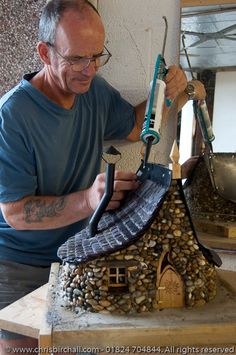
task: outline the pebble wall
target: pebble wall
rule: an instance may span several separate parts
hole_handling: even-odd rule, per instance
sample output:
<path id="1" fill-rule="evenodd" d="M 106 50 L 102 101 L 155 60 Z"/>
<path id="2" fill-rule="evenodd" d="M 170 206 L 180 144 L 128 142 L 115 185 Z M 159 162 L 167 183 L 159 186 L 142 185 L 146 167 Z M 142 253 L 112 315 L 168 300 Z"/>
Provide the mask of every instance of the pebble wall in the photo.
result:
<path id="1" fill-rule="evenodd" d="M 213 188 L 207 166 L 203 158 L 200 159 L 193 172 L 192 177 L 187 185 L 186 184 L 185 193 L 189 208 L 191 212 L 191 216 L 195 219 L 206 219 L 211 221 L 224 222 L 236 222 L 236 204 L 230 201 L 226 200 L 217 193 Z"/>
<path id="2" fill-rule="evenodd" d="M 169 253 L 169 259 L 172 265 L 181 277 L 184 283 L 185 305 L 191 307 L 203 305 L 213 299 L 216 294 L 216 270 L 204 257 L 195 238 L 177 185 L 174 181 L 161 209 L 157 215 L 155 220 L 146 233 L 134 244 L 125 249 L 115 252 L 110 255 L 84 264 L 76 265 L 66 263 L 62 268 L 61 279 L 62 292 L 61 296 L 64 300 L 66 305 L 74 311 L 86 310 L 91 312 L 114 313 L 121 313 L 121 314 L 151 311 L 158 309 L 156 284 L 158 263 L 163 251 Z M 112 267 L 127 267 L 127 288 L 117 292 L 109 286 L 109 278 L 108 269 Z"/>
<path id="3" fill-rule="evenodd" d="M 24 73 L 36 71 L 41 68 L 41 64 L 37 54 L 36 47 L 38 35 L 38 24 L 41 7 L 45 4 L 45 0 L 0 0 L 0 51 L 1 55 L 0 68 L 0 96 L 1 96 L 16 84 L 22 77 Z"/>

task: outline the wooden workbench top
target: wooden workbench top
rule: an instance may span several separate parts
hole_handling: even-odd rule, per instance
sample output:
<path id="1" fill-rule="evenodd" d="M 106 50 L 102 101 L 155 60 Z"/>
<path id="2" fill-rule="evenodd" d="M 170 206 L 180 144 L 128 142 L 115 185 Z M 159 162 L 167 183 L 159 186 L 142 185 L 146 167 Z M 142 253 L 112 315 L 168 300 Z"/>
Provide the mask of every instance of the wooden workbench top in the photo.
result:
<path id="1" fill-rule="evenodd" d="M 0 311 L 0 328 L 24 335 L 29 336 L 34 338 L 38 338 L 42 320 L 46 312 L 46 301 L 48 286 L 48 284 L 46 284 L 41 287 L 17 301 L 8 306 Z"/>
<path id="2" fill-rule="evenodd" d="M 0 328 L 37 338 L 39 337 L 40 331 L 48 318 L 48 311 L 53 324 L 49 324 L 48 329 L 53 329 L 53 337 L 48 338 L 48 343 L 57 346 L 74 346 L 79 344 L 83 346 L 95 346 L 100 347 L 116 345 L 120 346 L 135 345 L 157 345 L 162 346 L 171 345 L 226 344 L 236 344 L 236 272 L 218 270 L 220 286 L 216 299 L 204 306 L 192 309 L 167 309 L 149 314 L 140 314 L 132 316 L 117 316 L 86 313 L 76 314 L 61 307 L 60 303 L 51 299 L 56 296 L 55 271 L 53 285 L 47 284 L 0 311 Z M 48 289 L 50 290 L 50 306 L 46 301 Z M 58 264 L 53 264 L 56 271 Z"/>

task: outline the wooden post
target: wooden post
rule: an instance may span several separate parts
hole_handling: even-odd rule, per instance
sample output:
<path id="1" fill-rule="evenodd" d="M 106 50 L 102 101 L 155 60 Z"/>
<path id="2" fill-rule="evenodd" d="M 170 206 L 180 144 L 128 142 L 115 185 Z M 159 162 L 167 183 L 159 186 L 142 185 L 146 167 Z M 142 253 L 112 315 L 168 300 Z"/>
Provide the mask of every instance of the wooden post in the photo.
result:
<path id="1" fill-rule="evenodd" d="M 46 355 L 51 355 L 52 353 L 51 349 L 53 348 L 53 322 L 52 318 L 49 322 L 48 315 L 48 310 L 52 310 L 54 306 L 54 300 L 53 298 L 54 292 L 53 292 L 57 284 L 58 278 L 58 273 L 59 265 L 58 263 L 54 263 L 51 265 L 51 269 L 49 279 L 48 293 L 46 299 L 46 309 L 44 314 L 43 315 L 42 321 L 39 333 L 39 350 L 40 348 L 39 354 Z"/>
<path id="2" fill-rule="evenodd" d="M 169 167 L 172 171 L 172 179 L 180 179 L 181 177 L 181 166 L 179 163 L 179 157 L 180 159 L 179 150 L 175 139 L 171 150 L 170 157 L 170 158 L 172 162 L 173 163 L 169 164 Z"/>
<path id="3" fill-rule="evenodd" d="M 50 355 L 53 353 L 49 350 L 51 350 L 53 346 L 52 335 L 52 326 L 48 324 L 46 316 L 46 314 L 44 318 L 43 316 L 43 321 L 41 325 L 39 336 L 39 355 Z"/>

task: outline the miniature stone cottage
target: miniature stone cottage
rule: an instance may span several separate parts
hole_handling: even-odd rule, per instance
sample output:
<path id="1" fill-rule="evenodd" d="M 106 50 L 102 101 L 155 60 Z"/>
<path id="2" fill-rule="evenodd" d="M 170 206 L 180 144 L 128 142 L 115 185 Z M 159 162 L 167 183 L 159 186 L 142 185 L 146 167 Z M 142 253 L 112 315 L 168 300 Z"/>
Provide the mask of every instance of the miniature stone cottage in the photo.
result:
<path id="1" fill-rule="evenodd" d="M 159 176 L 145 181 L 137 191 L 131 193 L 126 202 L 117 212 L 105 212 L 99 224 L 99 232 L 95 237 L 90 238 L 86 229 L 72 237 L 60 247 L 58 255 L 64 260 L 61 275 L 63 295 L 67 305 L 76 311 L 84 310 L 92 312 L 127 314 L 150 311 L 171 307 L 200 306 L 213 299 L 216 294 L 216 272 L 208 250 L 199 243 L 195 234 L 178 179 L 171 180 L 171 173 L 169 169 L 158 166 Z M 150 164 L 148 165 L 155 170 L 157 166 Z"/>

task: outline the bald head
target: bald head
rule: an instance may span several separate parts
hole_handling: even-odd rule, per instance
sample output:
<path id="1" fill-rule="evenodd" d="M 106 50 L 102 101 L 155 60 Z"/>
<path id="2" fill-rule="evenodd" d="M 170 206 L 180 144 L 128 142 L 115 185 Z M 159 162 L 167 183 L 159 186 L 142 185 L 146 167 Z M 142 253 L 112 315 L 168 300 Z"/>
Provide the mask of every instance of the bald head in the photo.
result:
<path id="1" fill-rule="evenodd" d="M 61 20 L 68 11 L 72 13 L 76 13 L 78 17 L 82 19 L 86 16 L 92 16 L 92 18 L 98 17 L 100 18 L 99 14 L 96 8 L 87 0 L 49 0 L 44 7 L 40 18 L 39 27 L 39 41 L 54 44 L 56 37 L 57 26 Z"/>
<path id="2" fill-rule="evenodd" d="M 80 11 L 76 11 L 72 9 L 66 9 L 63 13 L 59 22 L 56 29 L 54 45 L 62 50 L 64 55 L 77 55 L 91 57 L 89 56 L 95 55 L 103 51 L 105 37 L 105 33 L 103 24 L 100 17 L 92 8 L 88 6 L 84 6 Z"/>

